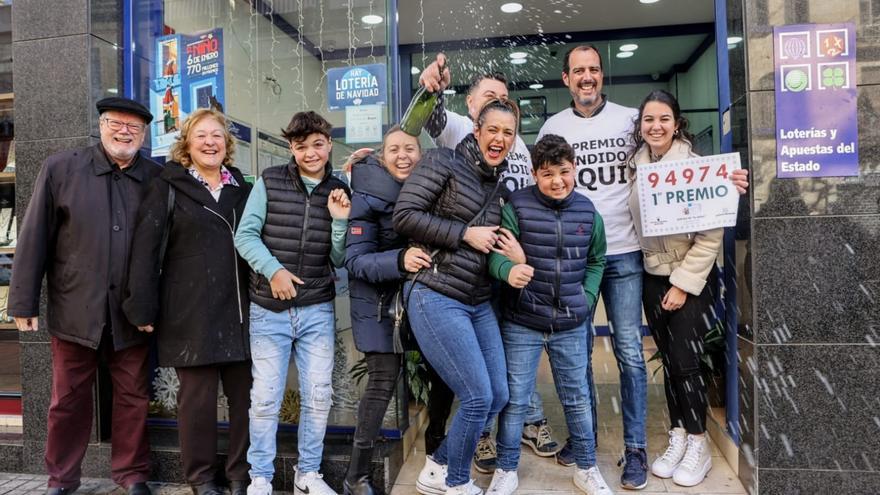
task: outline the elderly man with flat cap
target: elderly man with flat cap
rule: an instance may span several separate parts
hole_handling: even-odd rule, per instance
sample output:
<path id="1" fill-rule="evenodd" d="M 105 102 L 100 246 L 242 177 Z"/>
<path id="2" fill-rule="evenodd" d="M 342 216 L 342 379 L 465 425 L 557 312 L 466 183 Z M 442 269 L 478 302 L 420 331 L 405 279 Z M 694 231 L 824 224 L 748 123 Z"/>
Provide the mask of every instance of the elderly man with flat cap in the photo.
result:
<path id="1" fill-rule="evenodd" d="M 139 153 L 152 116 L 147 108 L 132 100 L 113 97 L 97 102 L 101 142 L 92 146 L 65 151 L 48 157 L 39 173 L 19 234 L 7 309 L 20 331 L 36 331 L 42 279 L 46 275 L 48 304 L 44 324 L 51 336 L 53 380 L 48 417 L 48 436 L 45 454 L 49 495 L 65 495 L 76 490 L 80 483 L 82 462 L 90 438 L 94 403 L 92 392 L 99 360 L 106 361 L 113 384 L 111 478 L 133 495 L 149 495 L 150 456 L 146 426 L 148 406 L 148 336 L 126 320 L 122 310 L 131 243 L 137 210 L 149 182 L 161 172 L 161 166 Z"/>

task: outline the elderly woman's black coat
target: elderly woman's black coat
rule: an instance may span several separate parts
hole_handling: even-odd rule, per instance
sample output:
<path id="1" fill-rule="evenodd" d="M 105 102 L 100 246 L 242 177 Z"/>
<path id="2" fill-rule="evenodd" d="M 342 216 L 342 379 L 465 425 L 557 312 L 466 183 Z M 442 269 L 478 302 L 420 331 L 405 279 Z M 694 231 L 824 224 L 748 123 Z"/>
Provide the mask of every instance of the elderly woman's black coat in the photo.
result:
<path id="1" fill-rule="evenodd" d="M 249 360 L 247 279 L 248 269 L 246 262 L 239 257 L 233 243 L 234 232 L 241 218 L 251 187 L 235 167 L 229 169 L 239 186 L 224 185 L 218 203 L 206 187 L 190 175 L 185 168 L 171 161 L 157 180 L 151 183 L 138 214 L 129 273 L 128 295 L 123 306 L 127 317 L 135 325 L 153 324 L 158 338 L 159 362 L 161 366 L 180 367 L 199 366 Z M 168 217 L 168 189 L 173 186 L 175 190 L 175 199 L 164 262 L 159 261 L 160 245 Z"/>

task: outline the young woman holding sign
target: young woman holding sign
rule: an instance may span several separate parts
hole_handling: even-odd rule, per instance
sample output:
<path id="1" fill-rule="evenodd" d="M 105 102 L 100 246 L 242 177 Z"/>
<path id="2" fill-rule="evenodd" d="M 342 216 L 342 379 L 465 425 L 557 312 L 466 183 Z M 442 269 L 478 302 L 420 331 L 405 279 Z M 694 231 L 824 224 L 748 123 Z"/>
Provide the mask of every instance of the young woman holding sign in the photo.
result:
<path id="1" fill-rule="evenodd" d="M 703 480 L 711 467 L 710 450 L 705 432 L 707 401 L 706 381 L 701 372 L 702 339 L 713 323 L 712 312 L 716 289 L 716 259 L 721 247 L 724 230 L 720 228 L 697 232 L 645 237 L 642 232 L 638 182 L 633 181 L 629 204 L 644 256 L 643 303 L 647 320 L 661 355 L 664 367 L 664 383 L 668 410 L 672 425 L 668 449 L 650 466 L 653 474 L 661 478 L 672 478 L 678 485 L 695 486 Z M 682 116 L 678 102 L 670 93 L 656 89 L 648 95 L 641 105 L 632 138 L 636 146 L 630 161 L 630 171 L 634 176 L 636 167 L 654 162 L 680 160 L 698 156 L 692 149 L 693 137 L 688 131 L 688 120 Z M 732 173 L 732 181 L 741 194 L 748 186 L 745 172 Z"/>

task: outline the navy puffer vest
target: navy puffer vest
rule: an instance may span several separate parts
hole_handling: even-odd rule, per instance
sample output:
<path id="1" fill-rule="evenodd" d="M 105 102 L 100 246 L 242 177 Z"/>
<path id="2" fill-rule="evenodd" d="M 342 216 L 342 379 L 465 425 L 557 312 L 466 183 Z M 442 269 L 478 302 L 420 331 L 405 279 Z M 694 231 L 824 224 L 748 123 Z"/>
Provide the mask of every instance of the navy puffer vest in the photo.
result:
<path id="1" fill-rule="evenodd" d="M 527 263 L 534 268 L 534 277 L 524 289 L 518 290 L 506 286 L 508 291 L 505 304 L 504 317 L 509 321 L 543 332 L 550 332 L 572 329 L 586 321 L 591 311 L 583 285 L 592 235 L 595 210 L 593 203 L 583 195 L 573 192 L 564 200 L 555 200 L 543 195 L 534 185 L 510 194 L 509 201 L 516 213 L 520 230 L 519 241 L 526 255 Z"/>
<path id="2" fill-rule="evenodd" d="M 270 167 L 262 173 L 267 195 L 267 213 L 262 232 L 263 243 L 286 269 L 303 280 L 304 284 L 296 286 L 297 294 L 293 300 L 282 301 L 273 297 L 269 281 L 261 274 L 251 271 L 249 295 L 252 301 L 267 309 L 277 312 L 296 306 L 302 307 L 334 300 L 335 294 L 333 270 L 330 260 L 332 219 L 327 206 L 329 193 L 338 188 L 349 189 L 341 181 L 332 176 L 328 165 L 323 179 L 309 194 L 296 168 L 296 164 L 292 161 L 287 165 Z"/>

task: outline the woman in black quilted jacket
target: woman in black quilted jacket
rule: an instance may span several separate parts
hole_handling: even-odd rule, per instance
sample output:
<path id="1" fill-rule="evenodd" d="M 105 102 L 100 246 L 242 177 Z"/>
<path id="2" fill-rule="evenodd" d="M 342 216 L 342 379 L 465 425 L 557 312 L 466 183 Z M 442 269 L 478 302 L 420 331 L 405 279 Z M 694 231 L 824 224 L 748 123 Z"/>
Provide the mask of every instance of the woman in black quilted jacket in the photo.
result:
<path id="1" fill-rule="evenodd" d="M 486 420 L 500 411 L 508 399 L 506 368 L 498 324 L 489 302 L 491 289 L 486 257 L 498 241 L 503 188 L 498 178 L 507 165 L 506 157 L 516 138 L 519 109 L 509 100 L 492 99 L 481 108 L 473 132 L 454 149 L 438 149 L 427 152 L 402 188 L 393 216 L 395 230 L 431 254 L 432 266 L 423 270 L 406 286 L 408 316 L 411 328 L 425 357 L 460 400 L 460 407 L 453 418 L 447 438 L 427 461 L 416 485 L 419 493 L 480 494 L 470 478 L 470 462 Z"/>

